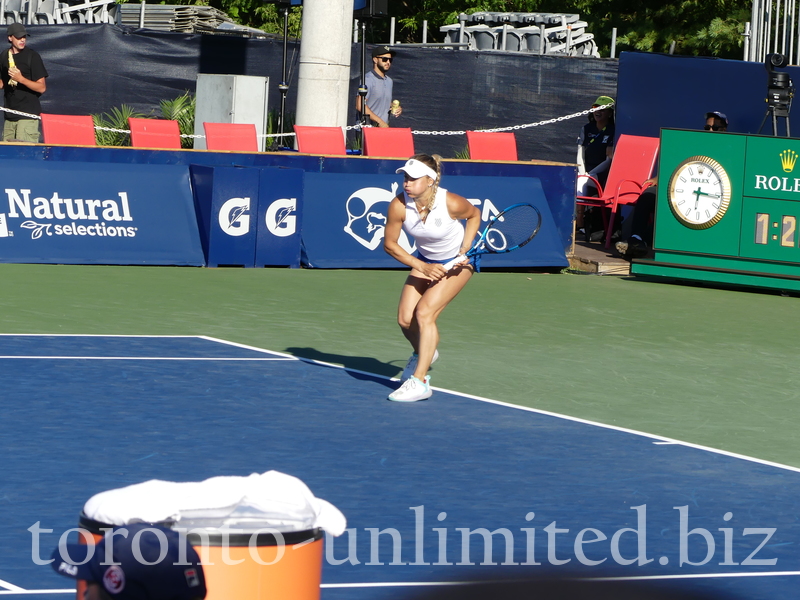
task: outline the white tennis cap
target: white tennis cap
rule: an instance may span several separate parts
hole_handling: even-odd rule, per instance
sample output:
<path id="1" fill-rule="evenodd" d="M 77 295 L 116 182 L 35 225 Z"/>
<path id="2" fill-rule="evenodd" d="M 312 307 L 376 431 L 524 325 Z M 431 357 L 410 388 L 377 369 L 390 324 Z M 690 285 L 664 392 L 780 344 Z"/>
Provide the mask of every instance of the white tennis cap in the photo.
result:
<path id="1" fill-rule="evenodd" d="M 435 180 L 439 177 L 436 171 L 432 169 L 422 162 L 412 158 L 407 161 L 404 166 L 396 170 L 397 174 L 404 172 L 414 179 L 417 179 L 423 176 L 428 176 Z"/>

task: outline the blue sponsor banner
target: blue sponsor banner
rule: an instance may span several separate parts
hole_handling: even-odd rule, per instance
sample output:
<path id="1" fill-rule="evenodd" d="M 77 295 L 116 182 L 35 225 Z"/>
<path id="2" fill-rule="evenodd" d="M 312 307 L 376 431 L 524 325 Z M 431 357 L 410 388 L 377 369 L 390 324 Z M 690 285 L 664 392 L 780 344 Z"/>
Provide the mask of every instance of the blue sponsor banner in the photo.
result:
<path id="1" fill-rule="evenodd" d="M 301 231 L 301 224 L 304 218 L 304 171 L 300 169 L 278 168 L 261 168 L 258 201 L 258 220 L 255 265 L 259 267 L 270 266 L 285 266 L 300 267 Z"/>
<path id="2" fill-rule="evenodd" d="M 229 167 L 211 167 L 191 165 L 191 173 L 197 207 L 198 220 L 207 266 L 214 267 L 229 265 L 251 267 L 255 266 L 256 240 L 256 228 L 255 215 L 257 215 L 260 169 Z"/>
<path id="3" fill-rule="evenodd" d="M 208 266 L 234 265 L 248 267 L 281 266 L 300 267 L 300 218 L 302 211 L 303 170 L 297 169 L 192 165 L 191 172 L 197 206 L 198 223 Z"/>
<path id="4" fill-rule="evenodd" d="M 199 236 L 187 166 L 114 164 L 87 162 L 49 162 L 44 165 L 39 161 L 5 160 L 0 163 L 0 176 L 4 180 L 3 192 L 0 196 L 0 261 L 18 263 L 191 265 L 203 266 L 204 259 Z"/>
<path id="5" fill-rule="evenodd" d="M 392 268 L 405 267 L 383 252 L 383 239 L 388 206 L 393 197 L 403 190 L 399 175 L 316 173 L 305 173 L 305 207 L 303 225 L 303 242 L 308 266 L 323 268 Z M 511 204 L 526 202 L 533 204 L 540 210 L 543 220 L 541 230 L 535 239 L 524 247 L 508 254 L 488 255 L 482 258 L 481 267 L 547 267 L 568 265 L 563 243 L 556 227 L 540 179 L 533 177 L 446 176 L 443 183 L 446 188 L 465 197 L 481 209 L 483 228 L 489 219 Z M 403 232 L 399 241 L 402 247 L 412 253 L 416 250 L 414 240 Z"/>

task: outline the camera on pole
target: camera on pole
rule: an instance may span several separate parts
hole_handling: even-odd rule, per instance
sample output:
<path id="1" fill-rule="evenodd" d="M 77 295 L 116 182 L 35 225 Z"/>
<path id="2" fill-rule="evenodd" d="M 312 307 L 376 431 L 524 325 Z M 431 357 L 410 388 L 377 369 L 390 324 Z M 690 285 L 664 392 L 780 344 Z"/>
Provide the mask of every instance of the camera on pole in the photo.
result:
<path id="1" fill-rule="evenodd" d="M 785 122 L 786 136 L 790 138 L 790 130 L 789 115 L 795 90 L 793 83 L 788 73 L 774 69 L 786 67 L 789 61 L 783 54 L 768 54 L 765 61 L 765 67 L 768 72 L 768 88 L 766 100 L 767 110 L 758 131 L 759 134 L 766 121 L 768 116 L 772 115 L 772 136 L 778 136 L 778 118 L 783 118 Z"/>

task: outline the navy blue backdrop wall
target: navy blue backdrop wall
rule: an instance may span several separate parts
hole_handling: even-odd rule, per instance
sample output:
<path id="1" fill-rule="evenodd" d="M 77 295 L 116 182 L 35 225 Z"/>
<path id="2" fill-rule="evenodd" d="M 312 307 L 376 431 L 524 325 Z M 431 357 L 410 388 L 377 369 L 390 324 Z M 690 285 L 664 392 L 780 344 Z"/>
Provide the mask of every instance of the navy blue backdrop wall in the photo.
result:
<path id="1" fill-rule="evenodd" d="M 159 100 L 175 98 L 186 90 L 195 91 L 197 74 L 238 74 L 270 77 L 269 107 L 277 108 L 281 99 L 276 86 L 281 79 L 282 43 L 280 39 L 251 39 L 130 29 L 105 24 L 87 25 L 29 25 L 31 47 L 41 53 L 50 74 L 42 103 L 44 112 L 63 114 L 88 114 L 105 112 L 124 103 L 141 112 L 158 114 Z M 484 129 L 536 122 L 585 110 L 598 95 L 616 93 L 617 60 L 542 56 L 520 53 L 478 52 L 417 48 L 400 48 L 391 73 L 395 83 L 395 96 L 400 99 L 405 110 L 397 125 L 425 131 Z M 586 117 L 517 131 L 520 158 L 575 162 L 575 141 Z M 419 136 L 415 138 L 417 150 L 452 158 L 467 146 L 465 136 Z M 288 110 L 293 113 L 296 101 L 299 44 L 290 43 Z M 360 76 L 361 46 L 352 45 L 351 96 L 354 100 Z M 350 124 L 355 123 L 354 104 L 350 103 Z"/>
<path id="2" fill-rule="evenodd" d="M 647 53 L 634 53 L 626 52 L 621 54 L 619 63 L 617 133 L 623 133 L 658 137 L 662 128 L 701 129 L 705 125 L 704 112 L 719 111 L 726 114 L 730 122 L 729 132 L 757 134 L 764 118 L 768 83 L 768 73 L 763 63 L 699 57 L 686 57 Z M 779 70 L 788 72 L 793 82 L 800 83 L 800 67 L 789 67 Z M 769 118 L 761 133 L 772 135 L 772 122 Z M 779 119 L 779 133 L 784 134 L 783 119 Z M 794 133 L 800 135 L 800 121 Z"/>

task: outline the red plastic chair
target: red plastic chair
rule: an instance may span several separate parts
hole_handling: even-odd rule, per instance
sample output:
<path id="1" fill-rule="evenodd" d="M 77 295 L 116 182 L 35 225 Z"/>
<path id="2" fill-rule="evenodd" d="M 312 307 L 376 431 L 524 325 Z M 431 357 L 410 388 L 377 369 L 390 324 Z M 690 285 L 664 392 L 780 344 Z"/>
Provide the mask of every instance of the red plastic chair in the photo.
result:
<path id="1" fill-rule="evenodd" d="M 304 153 L 322 155 L 346 155 L 346 147 L 343 129 L 338 127 L 304 126 L 294 125 L 297 141 L 298 151 Z"/>
<path id="2" fill-rule="evenodd" d="M 132 146 L 138 148 L 181 149 L 181 142 L 179 126 L 177 121 L 173 120 L 138 118 L 131 117 L 128 120 L 131 133 L 131 140 Z"/>
<path id="3" fill-rule="evenodd" d="M 411 128 L 388 128 L 370 127 L 364 129 L 364 155 L 369 156 L 393 158 L 401 158 L 405 159 L 415 154 L 413 137 Z"/>
<path id="4" fill-rule="evenodd" d="M 622 134 L 614 147 L 614 153 L 605 186 L 601 185 L 595 178 L 587 174 L 582 174 L 577 177 L 588 177 L 597 185 L 598 196 L 577 196 L 576 204 L 587 206 L 596 206 L 604 208 L 603 215 L 606 233 L 606 241 L 605 248 L 610 248 L 613 226 L 619 204 L 634 204 L 646 187 L 645 182 L 652 177 L 657 158 L 660 140 L 656 138 Z"/>
<path id="5" fill-rule="evenodd" d="M 212 123 L 204 122 L 203 125 L 206 138 L 206 149 L 216 151 L 234 151 L 255 152 L 259 151 L 256 128 L 254 124 L 216 123 Z"/>
<path id="6" fill-rule="evenodd" d="M 94 123 L 92 117 L 88 115 L 63 115 L 42 113 L 41 115 L 44 143 L 54 145 L 71 145 L 96 146 L 96 141 Z"/>
<path id="7" fill-rule="evenodd" d="M 494 132 L 466 131 L 467 136 L 470 158 L 476 160 L 517 161 L 518 157 L 515 135 L 513 132 Z"/>

